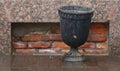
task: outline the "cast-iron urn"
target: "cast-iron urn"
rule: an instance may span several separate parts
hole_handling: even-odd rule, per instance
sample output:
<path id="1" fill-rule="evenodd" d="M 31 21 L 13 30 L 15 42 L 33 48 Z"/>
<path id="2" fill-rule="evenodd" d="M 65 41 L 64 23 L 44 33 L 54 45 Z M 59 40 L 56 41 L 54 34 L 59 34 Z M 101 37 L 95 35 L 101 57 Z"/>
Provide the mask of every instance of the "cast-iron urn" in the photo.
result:
<path id="1" fill-rule="evenodd" d="M 78 47 L 83 44 L 87 41 L 90 25 L 92 16 L 93 16 L 94 9 L 86 7 L 80 6 L 63 6 L 58 9 L 58 10 L 60 17 L 60 28 L 62 36 L 62 38 L 64 42 L 65 43 L 71 47 L 69 52 L 65 54 L 63 60 L 66 61 L 84 61 L 84 59 L 83 55 L 79 53 L 78 48 Z"/>

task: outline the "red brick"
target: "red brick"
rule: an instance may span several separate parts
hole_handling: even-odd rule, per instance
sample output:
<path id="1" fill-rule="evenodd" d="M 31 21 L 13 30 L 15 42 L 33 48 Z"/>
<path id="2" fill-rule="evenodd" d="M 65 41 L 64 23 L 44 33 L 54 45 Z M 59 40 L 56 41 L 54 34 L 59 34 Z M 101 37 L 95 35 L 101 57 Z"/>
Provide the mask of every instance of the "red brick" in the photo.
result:
<path id="1" fill-rule="evenodd" d="M 60 51 L 59 49 L 39 49 L 39 53 L 56 53 Z"/>
<path id="2" fill-rule="evenodd" d="M 49 48 L 51 46 L 51 42 L 29 42 L 28 44 L 28 48 Z"/>
<path id="3" fill-rule="evenodd" d="M 53 42 L 52 47 L 55 48 L 69 48 L 69 46 L 63 42 Z"/>
<path id="4" fill-rule="evenodd" d="M 103 50 L 93 49 L 88 49 L 84 51 L 82 50 L 77 50 L 82 54 L 104 54 L 108 53 L 107 50 Z M 69 49 L 62 49 L 61 51 L 62 53 L 66 53 L 69 52 Z"/>
<path id="5" fill-rule="evenodd" d="M 108 48 L 107 43 L 106 42 L 102 42 L 100 43 L 96 43 L 96 48 Z"/>
<path id="6" fill-rule="evenodd" d="M 69 46 L 63 42 L 54 42 L 52 46 L 54 48 L 69 48 L 71 46 Z M 95 48 L 95 43 L 90 42 L 86 42 L 86 43 L 80 46 L 80 48 Z"/>
<path id="7" fill-rule="evenodd" d="M 16 48 L 27 48 L 27 43 L 25 42 L 13 42 L 13 47 Z"/>
<path id="8" fill-rule="evenodd" d="M 41 40 L 46 41 L 55 41 L 53 40 L 57 41 L 61 41 L 62 39 L 60 34 L 49 34 L 47 35 L 43 35 L 41 36 Z"/>
<path id="9" fill-rule="evenodd" d="M 62 49 L 63 48 L 52 48 L 48 49 L 39 49 L 39 53 L 60 53 Z"/>
<path id="10" fill-rule="evenodd" d="M 90 28 L 92 33 L 99 34 L 106 34 L 107 32 L 107 28 L 105 23 L 92 23 L 91 28 Z"/>
<path id="11" fill-rule="evenodd" d="M 87 42 L 88 41 L 93 41 L 91 42 L 96 41 L 106 41 L 107 39 L 107 35 L 89 35 Z"/>
<path id="12" fill-rule="evenodd" d="M 86 49 L 84 53 L 87 54 L 103 54 L 108 53 L 107 50 L 101 49 Z"/>
<path id="13" fill-rule="evenodd" d="M 40 34 L 31 34 L 23 36 L 22 40 L 25 41 L 39 41 L 41 38 Z"/>
<path id="14" fill-rule="evenodd" d="M 60 30 L 59 26 L 53 26 L 48 30 L 47 34 L 60 34 Z"/>
<path id="15" fill-rule="evenodd" d="M 91 42 L 88 42 L 84 43 L 84 44 L 79 47 L 81 48 L 95 48 L 95 43 Z"/>
<path id="16" fill-rule="evenodd" d="M 20 37 L 12 37 L 12 41 L 14 41 L 15 42 L 20 40 Z"/>
<path id="17" fill-rule="evenodd" d="M 84 51 L 79 49 L 78 51 L 82 54 L 84 53 Z"/>
<path id="18" fill-rule="evenodd" d="M 67 53 L 71 50 L 67 49 L 62 49 L 61 52 L 63 53 Z"/>
<path id="19" fill-rule="evenodd" d="M 66 53 L 70 51 L 69 49 L 62 49 L 61 51 L 62 53 Z M 83 54 L 84 53 L 83 50 L 78 50 L 79 52 Z"/>
<path id="20" fill-rule="evenodd" d="M 35 49 L 16 49 L 16 53 L 32 53 L 36 52 Z"/>

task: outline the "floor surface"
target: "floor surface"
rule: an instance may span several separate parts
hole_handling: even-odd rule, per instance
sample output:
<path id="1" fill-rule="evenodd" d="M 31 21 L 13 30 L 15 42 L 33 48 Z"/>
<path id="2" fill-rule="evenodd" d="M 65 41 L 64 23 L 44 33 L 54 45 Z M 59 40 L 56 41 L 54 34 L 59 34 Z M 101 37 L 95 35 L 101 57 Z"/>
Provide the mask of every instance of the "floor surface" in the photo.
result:
<path id="1" fill-rule="evenodd" d="M 22 56 L 22 55 L 20 56 L 0 56 L 0 71 L 120 71 L 120 57 L 116 57 L 110 56 L 112 57 L 108 56 L 110 57 L 104 56 L 88 56 L 86 57 L 86 61 L 84 62 L 63 62 L 62 60 L 62 56 L 32 56 L 28 55 L 24 56 L 26 55 Z"/>

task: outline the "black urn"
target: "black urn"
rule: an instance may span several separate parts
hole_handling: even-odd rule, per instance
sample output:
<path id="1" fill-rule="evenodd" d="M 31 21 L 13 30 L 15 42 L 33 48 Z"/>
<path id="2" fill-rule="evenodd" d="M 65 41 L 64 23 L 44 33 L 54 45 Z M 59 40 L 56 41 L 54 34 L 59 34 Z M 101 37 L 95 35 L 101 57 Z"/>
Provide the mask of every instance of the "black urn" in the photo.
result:
<path id="1" fill-rule="evenodd" d="M 60 18 L 60 27 L 62 38 L 64 42 L 65 43 L 71 47 L 69 52 L 65 54 L 63 60 L 66 61 L 84 61 L 85 59 L 82 54 L 79 53 L 78 48 L 78 47 L 83 44 L 87 41 L 90 25 L 92 16 L 93 16 L 94 9 L 86 7 L 80 6 L 61 6 L 58 10 L 58 11 Z"/>

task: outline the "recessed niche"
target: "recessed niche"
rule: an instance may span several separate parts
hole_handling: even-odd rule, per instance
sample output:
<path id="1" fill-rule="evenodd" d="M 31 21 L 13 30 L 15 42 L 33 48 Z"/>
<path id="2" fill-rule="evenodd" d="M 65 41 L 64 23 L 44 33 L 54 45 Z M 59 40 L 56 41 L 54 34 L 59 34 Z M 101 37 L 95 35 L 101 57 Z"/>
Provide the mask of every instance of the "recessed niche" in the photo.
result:
<path id="1" fill-rule="evenodd" d="M 69 51 L 69 46 L 66 45 L 62 40 L 61 35 L 59 22 L 37 22 L 39 23 L 31 22 L 26 22 L 28 23 L 22 22 L 13 22 L 11 26 L 12 47 L 12 51 L 13 53 L 17 53 L 22 54 L 20 53 L 35 54 L 51 54 L 49 53 L 60 54 L 65 53 Z M 79 51 L 83 53 L 84 54 L 90 55 L 93 54 L 104 55 L 108 54 L 108 49 L 109 51 L 108 44 L 108 37 L 109 23 L 103 22 L 92 22 L 91 25 L 89 35 L 87 42 L 80 47 L 79 46 Z"/>

